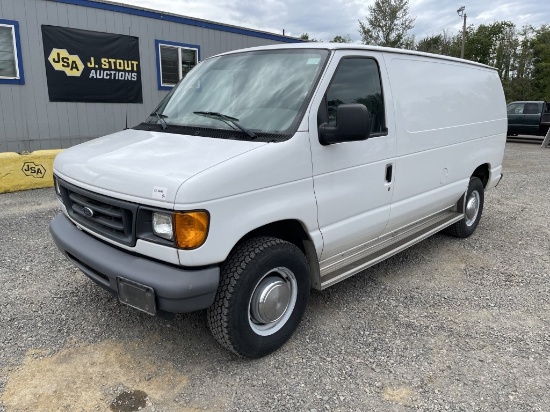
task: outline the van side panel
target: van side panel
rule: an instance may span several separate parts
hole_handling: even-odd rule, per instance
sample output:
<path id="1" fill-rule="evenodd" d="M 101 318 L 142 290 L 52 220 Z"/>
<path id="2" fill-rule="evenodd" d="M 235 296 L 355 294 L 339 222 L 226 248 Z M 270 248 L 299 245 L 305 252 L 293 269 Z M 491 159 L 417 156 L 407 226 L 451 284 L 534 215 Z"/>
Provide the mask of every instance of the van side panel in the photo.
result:
<path id="1" fill-rule="evenodd" d="M 476 66 L 411 56 L 390 58 L 386 55 L 394 99 L 396 122 L 396 127 L 399 137 L 397 144 L 397 156 L 400 156 L 498 134 L 505 133 L 507 117 L 503 91 L 497 71 Z"/>
<path id="2" fill-rule="evenodd" d="M 499 77 L 495 70 L 472 65 L 417 56 L 401 56 L 385 54 L 394 101 L 397 137 L 396 177 L 389 223 L 386 231 L 390 232 L 422 217 L 443 209 L 455 203 L 468 186 L 469 177 L 478 166 L 487 163 L 493 173 L 499 173 L 503 157 L 507 125 L 506 105 Z"/>

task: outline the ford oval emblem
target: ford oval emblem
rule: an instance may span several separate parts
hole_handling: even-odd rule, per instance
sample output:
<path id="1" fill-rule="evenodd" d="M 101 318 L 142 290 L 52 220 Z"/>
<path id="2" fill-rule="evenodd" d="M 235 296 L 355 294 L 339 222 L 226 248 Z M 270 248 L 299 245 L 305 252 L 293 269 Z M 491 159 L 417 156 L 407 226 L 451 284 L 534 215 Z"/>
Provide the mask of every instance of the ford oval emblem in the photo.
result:
<path id="1" fill-rule="evenodd" d="M 91 208 L 87 207 L 84 207 L 83 210 L 84 215 L 89 218 L 93 217 L 94 216 L 94 212 Z"/>

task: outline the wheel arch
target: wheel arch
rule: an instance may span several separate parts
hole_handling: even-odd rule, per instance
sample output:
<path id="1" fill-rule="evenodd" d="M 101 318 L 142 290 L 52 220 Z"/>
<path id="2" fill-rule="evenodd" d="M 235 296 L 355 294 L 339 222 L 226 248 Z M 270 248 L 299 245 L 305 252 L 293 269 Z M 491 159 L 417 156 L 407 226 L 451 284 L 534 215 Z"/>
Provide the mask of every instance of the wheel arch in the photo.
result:
<path id="1" fill-rule="evenodd" d="M 246 234 L 236 243 L 235 248 L 243 242 L 251 238 L 262 236 L 269 236 L 283 240 L 293 244 L 299 248 L 305 255 L 309 265 L 309 275 L 312 288 L 320 291 L 320 270 L 317 252 L 315 245 L 308 233 L 300 221 L 293 219 L 287 219 L 274 222 L 267 224 L 252 230 Z"/>
<path id="2" fill-rule="evenodd" d="M 477 167 L 472 174 L 471 177 L 476 177 L 480 179 L 482 183 L 485 189 L 489 181 L 490 175 L 490 164 L 489 166 L 488 162 Z"/>

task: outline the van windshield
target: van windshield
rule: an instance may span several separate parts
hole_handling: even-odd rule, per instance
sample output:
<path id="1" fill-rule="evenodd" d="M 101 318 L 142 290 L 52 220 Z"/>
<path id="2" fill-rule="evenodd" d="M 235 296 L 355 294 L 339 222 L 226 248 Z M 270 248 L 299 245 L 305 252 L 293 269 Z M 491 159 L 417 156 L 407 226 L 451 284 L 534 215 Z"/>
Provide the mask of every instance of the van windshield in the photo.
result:
<path id="1" fill-rule="evenodd" d="M 222 129 L 234 131 L 237 138 L 247 140 L 254 138 L 257 134 L 286 135 L 294 133 L 305 110 L 328 55 L 328 50 L 312 49 L 288 50 L 276 50 L 243 52 L 208 59 L 196 66 L 165 98 L 147 119 L 145 123 L 162 125 L 162 131 L 172 132 L 180 126 L 204 129 Z"/>

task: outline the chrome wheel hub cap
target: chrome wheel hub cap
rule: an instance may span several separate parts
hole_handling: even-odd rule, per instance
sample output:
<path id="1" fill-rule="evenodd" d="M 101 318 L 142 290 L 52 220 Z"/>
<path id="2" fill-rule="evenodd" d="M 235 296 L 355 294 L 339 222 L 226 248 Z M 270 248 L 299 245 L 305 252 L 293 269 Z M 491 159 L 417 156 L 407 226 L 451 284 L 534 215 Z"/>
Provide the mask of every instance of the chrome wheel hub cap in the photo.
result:
<path id="1" fill-rule="evenodd" d="M 475 221 L 477 217 L 479 211 L 480 203 L 480 197 L 479 192 L 475 191 L 470 194 L 470 196 L 467 201 L 465 214 L 466 220 L 466 225 L 471 226 Z"/>
<path id="2" fill-rule="evenodd" d="M 281 329 L 288 320 L 291 315 L 297 300 L 297 286 L 296 279 L 292 271 L 287 268 L 275 268 L 264 275 L 255 288 L 249 303 L 249 323 L 254 332 L 263 336 L 271 335 Z"/>
<path id="3" fill-rule="evenodd" d="M 270 276 L 262 281 L 257 288 L 252 299 L 251 306 L 252 316 L 255 321 L 262 323 L 269 323 L 276 322 L 284 313 L 288 307 L 290 300 L 290 296 L 291 292 L 288 284 L 280 278 L 276 276 Z"/>

